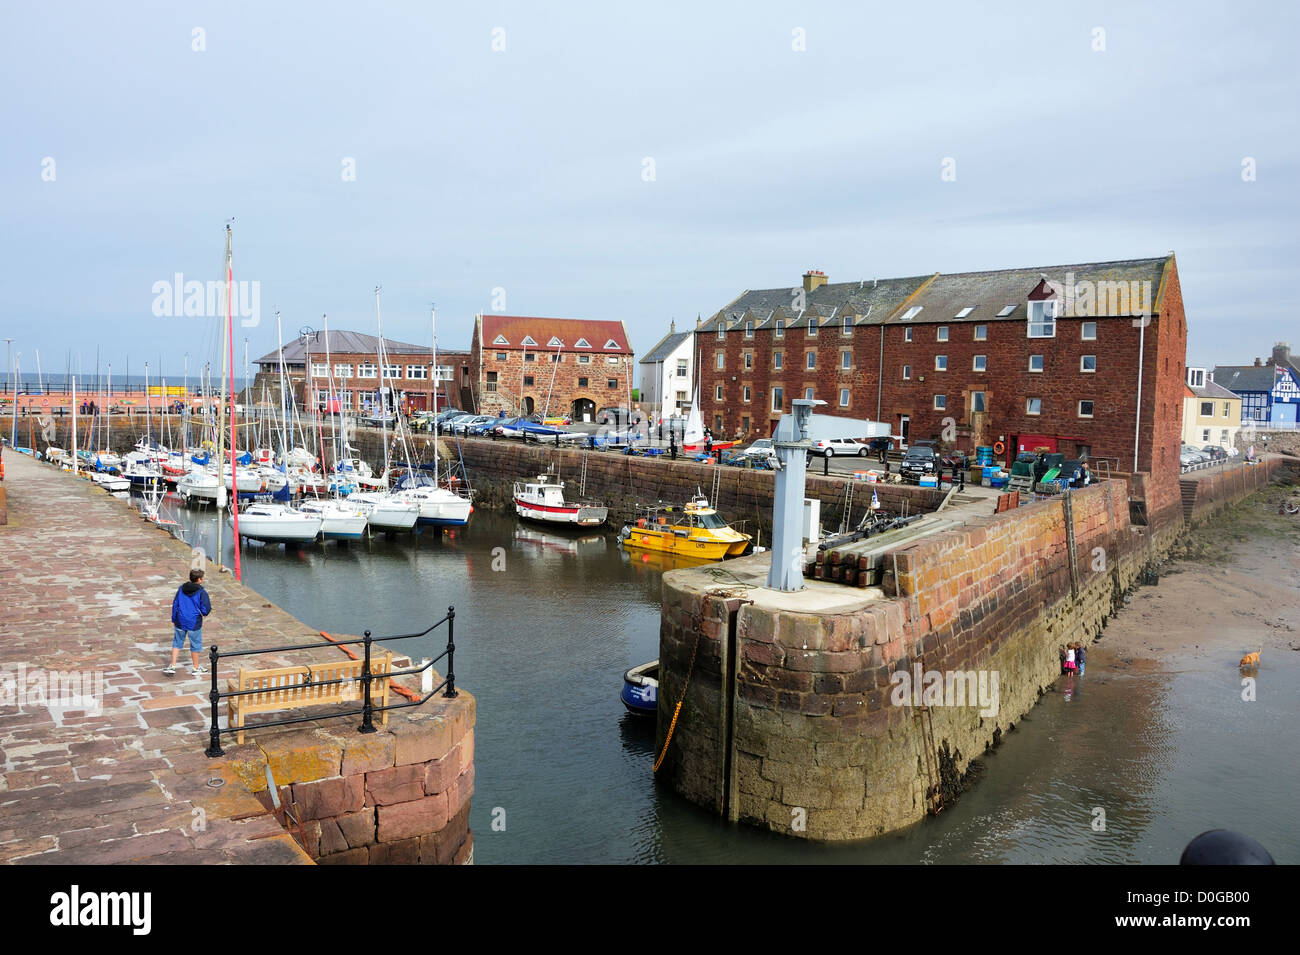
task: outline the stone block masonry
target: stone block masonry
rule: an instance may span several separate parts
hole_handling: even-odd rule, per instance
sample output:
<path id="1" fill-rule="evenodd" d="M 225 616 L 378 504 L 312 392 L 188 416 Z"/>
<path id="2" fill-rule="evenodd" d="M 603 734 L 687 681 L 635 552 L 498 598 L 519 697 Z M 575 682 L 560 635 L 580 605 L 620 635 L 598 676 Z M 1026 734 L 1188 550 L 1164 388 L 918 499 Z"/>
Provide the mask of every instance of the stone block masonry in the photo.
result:
<path id="1" fill-rule="evenodd" d="M 724 587 L 698 570 L 677 570 L 664 576 L 658 747 L 663 747 L 673 706 L 684 695 L 684 705 L 659 776 L 676 792 L 722 816 L 801 838 L 847 840 L 883 834 L 922 819 L 938 800 L 952 800 L 964 785 L 973 759 L 997 743 L 1060 675 L 1059 646 L 1075 640 L 1090 643 L 1122 604 L 1122 597 L 1172 545 L 1182 521 L 1156 529 L 1131 524 L 1127 489 L 1122 481 L 1109 481 L 1002 514 L 976 519 L 948 532 L 901 547 L 889 555 L 886 588 L 864 590 L 854 603 L 832 603 L 844 589 L 811 580 L 800 594 L 779 594 L 764 588 L 768 558 L 763 555 L 730 563 L 736 581 Z M 981 673 L 992 700 L 950 696 L 941 704 L 903 694 L 903 679 L 933 671 L 976 695 Z M 1270 477 L 1261 465 L 1251 481 L 1226 473 L 1198 488 L 1194 505 L 1207 509 L 1239 498 Z"/>

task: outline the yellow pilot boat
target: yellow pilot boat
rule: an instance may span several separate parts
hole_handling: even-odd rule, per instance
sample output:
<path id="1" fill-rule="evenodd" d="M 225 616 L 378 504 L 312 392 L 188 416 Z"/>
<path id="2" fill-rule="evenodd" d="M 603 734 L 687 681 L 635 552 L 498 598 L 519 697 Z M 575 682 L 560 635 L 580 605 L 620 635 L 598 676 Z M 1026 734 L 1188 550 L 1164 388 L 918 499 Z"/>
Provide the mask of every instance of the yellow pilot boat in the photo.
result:
<path id="1" fill-rule="evenodd" d="M 623 527 L 618 537 L 625 548 L 648 550 L 701 560 L 718 560 L 742 555 L 752 547 L 752 536 L 735 531 L 720 518 L 704 497 L 697 497 L 684 507 L 653 508 L 634 523 Z"/>

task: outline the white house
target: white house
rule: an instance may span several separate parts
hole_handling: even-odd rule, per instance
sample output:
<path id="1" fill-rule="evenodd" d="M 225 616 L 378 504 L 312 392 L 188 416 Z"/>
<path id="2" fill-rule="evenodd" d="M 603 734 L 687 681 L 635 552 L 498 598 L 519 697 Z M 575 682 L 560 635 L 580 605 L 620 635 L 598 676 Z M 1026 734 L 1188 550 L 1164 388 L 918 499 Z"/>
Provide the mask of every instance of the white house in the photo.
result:
<path id="1" fill-rule="evenodd" d="M 690 332 L 677 333 L 673 322 L 667 335 L 640 360 L 641 371 L 639 385 L 641 403 L 660 405 L 662 414 L 685 413 L 691 403 L 694 385 L 694 334 Z"/>

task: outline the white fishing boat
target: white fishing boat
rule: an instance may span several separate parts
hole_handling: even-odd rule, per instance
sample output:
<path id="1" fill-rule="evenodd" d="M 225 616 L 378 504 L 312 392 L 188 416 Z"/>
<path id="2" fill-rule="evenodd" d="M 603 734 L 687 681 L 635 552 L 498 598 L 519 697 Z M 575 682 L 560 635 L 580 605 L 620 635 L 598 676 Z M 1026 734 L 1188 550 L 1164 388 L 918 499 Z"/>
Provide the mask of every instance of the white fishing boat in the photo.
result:
<path id="1" fill-rule="evenodd" d="M 551 475 L 544 474 L 529 482 L 515 482 L 513 496 L 515 508 L 520 518 L 551 524 L 589 527 L 604 524 L 608 515 L 607 507 L 593 502 L 566 502 L 564 498 L 564 483 L 553 480 Z"/>
<path id="2" fill-rule="evenodd" d="M 201 502 L 216 501 L 221 483 L 213 472 L 203 468 L 195 467 L 177 481 L 176 490 L 186 502 L 197 501 Z"/>
<path id="3" fill-rule="evenodd" d="M 130 491 L 131 483 L 127 478 L 101 471 L 91 472 L 91 480 L 107 491 L 112 492 Z"/>
<path id="4" fill-rule="evenodd" d="M 355 505 L 366 513 L 369 526 L 376 531 L 406 531 L 414 527 L 420 516 L 420 507 L 418 502 L 405 500 L 386 493 L 378 492 L 355 492 L 347 497 L 347 503 Z"/>
<path id="5" fill-rule="evenodd" d="M 466 525 L 473 510 L 470 500 L 448 489 L 431 484 L 401 487 L 393 492 L 393 496 L 402 501 L 416 504 L 419 509 L 418 523 L 425 525 L 446 526 Z"/>
<path id="6" fill-rule="evenodd" d="M 307 514 L 287 505 L 275 503 L 254 503 L 239 512 L 239 536 L 267 543 L 280 543 L 293 544 L 313 542 L 321 531 L 323 520 L 319 515 Z"/>
<path id="7" fill-rule="evenodd" d="M 359 507 L 348 501 L 326 499 L 306 499 L 298 507 L 303 514 L 318 516 L 322 519 L 321 534 L 325 539 L 358 540 L 362 538 L 367 526 L 367 514 Z"/>

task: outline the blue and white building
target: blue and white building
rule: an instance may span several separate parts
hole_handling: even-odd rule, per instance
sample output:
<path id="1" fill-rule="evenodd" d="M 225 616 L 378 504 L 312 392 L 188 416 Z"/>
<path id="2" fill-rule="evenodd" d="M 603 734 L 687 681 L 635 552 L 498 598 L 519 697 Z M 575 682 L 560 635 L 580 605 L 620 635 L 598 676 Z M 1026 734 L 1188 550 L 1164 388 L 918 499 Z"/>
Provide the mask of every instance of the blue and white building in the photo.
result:
<path id="1" fill-rule="evenodd" d="M 1292 363 L 1288 343 L 1277 343 L 1273 349 L 1273 356 L 1266 362 L 1257 359 L 1253 366 L 1215 366 L 1212 377 L 1214 383 L 1242 397 L 1242 423 L 1254 421 L 1257 427 L 1296 429 L 1300 418 L 1300 370 Z"/>

